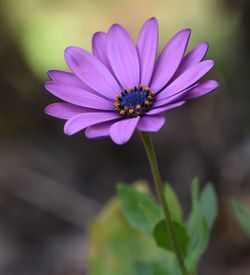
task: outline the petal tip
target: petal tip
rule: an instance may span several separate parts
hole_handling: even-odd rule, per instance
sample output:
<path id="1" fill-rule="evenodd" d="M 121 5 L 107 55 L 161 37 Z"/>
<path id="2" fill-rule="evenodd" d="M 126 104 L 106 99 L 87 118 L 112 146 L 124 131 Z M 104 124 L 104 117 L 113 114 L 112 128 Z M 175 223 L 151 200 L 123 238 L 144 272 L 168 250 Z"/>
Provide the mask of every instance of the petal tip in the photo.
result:
<path id="1" fill-rule="evenodd" d="M 46 115 L 50 115 L 50 105 L 49 105 L 44 108 L 44 112 Z"/>
<path id="2" fill-rule="evenodd" d="M 100 31 L 96 32 L 95 32 L 92 37 L 92 43 L 93 43 L 95 39 L 99 36 L 107 35 L 105 34 L 107 33 Z"/>
<path id="3" fill-rule="evenodd" d="M 119 28 L 119 30 L 124 28 L 120 25 L 121 24 L 116 23 L 112 25 L 111 26 L 108 31 L 109 34 L 112 30 L 113 31 L 117 29 L 118 30 Z"/>
<path id="4" fill-rule="evenodd" d="M 215 64 L 214 60 L 207 60 L 203 62 L 207 62 L 208 66 L 212 68 Z"/>
<path id="5" fill-rule="evenodd" d="M 219 84 L 216 80 L 213 80 L 213 88 L 215 89 L 219 88 L 220 85 Z"/>
<path id="6" fill-rule="evenodd" d="M 150 22 L 158 24 L 158 21 L 156 17 L 152 17 L 148 19 L 147 22 Z"/>
<path id="7" fill-rule="evenodd" d="M 47 73 L 48 77 L 52 80 L 54 80 L 53 77 L 53 75 L 56 70 L 49 70 Z"/>
<path id="8" fill-rule="evenodd" d="M 70 46 L 66 47 L 66 48 L 64 52 L 65 59 L 69 58 L 73 55 L 73 51 L 79 50 L 80 48 L 76 46 Z"/>
<path id="9" fill-rule="evenodd" d="M 185 28 L 181 30 L 177 33 L 182 34 L 184 34 L 188 36 L 190 36 L 192 30 L 190 29 L 192 28 Z"/>
<path id="10" fill-rule="evenodd" d="M 64 126 L 64 134 L 68 136 L 71 136 L 73 134 L 70 130 L 68 126 L 68 121 L 67 121 Z"/>
<path id="11" fill-rule="evenodd" d="M 199 44 L 199 47 L 204 49 L 204 57 L 208 51 L 209 47 L 209 43 L 207 42 L 203 42 Z"/>
<path id="12" fill-rule="evenodd" d="M 54 80 L 50 80 L 46 81 L 43 85 L 44 88 L 49 91 L 49 90 L 51 86 L 51 84 L 52 86 L 54 82 L 52 81 Z"/>

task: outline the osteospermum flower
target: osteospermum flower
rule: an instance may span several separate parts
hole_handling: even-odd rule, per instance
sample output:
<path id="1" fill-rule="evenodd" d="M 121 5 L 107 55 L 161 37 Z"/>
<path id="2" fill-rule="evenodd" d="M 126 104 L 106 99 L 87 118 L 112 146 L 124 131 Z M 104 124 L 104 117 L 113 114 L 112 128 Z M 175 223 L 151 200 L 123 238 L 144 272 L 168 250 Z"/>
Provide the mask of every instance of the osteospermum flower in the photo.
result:
<path id="1" fill-rule="evenodd" d="M 65 60 L 71 72 L 52 70 L 47 73 L 52 80 L 45 83 L 45 88 L 51 93 L 65 102 L 51 104 L 44 110 L 48 115 L 67 120 L 64 127 L 65 134 L 71 135 L 85 129 L 85 135 L 89 138 L 94 138 L 110 136 L 115 143 L 120 144 L 126 143 L 131 137 L 135 129 L 145 132 L 158 132 L 165 123 L 164 113 L 182 105 L 188 100 L 207 94 L 218 87 L 218 83 L 213 80 L 199 80 L 215 65 L 212 60 L 204 60 L 208 47 L 208 43 L 201 43 L 185 55 L 186 48 L 190 37 L 191 30 L 185 29 L 178 32 L 167 44 L 157 59 L 158 37 L 158 23 L 154 17 L 145 22 L 139 34 L 136 46 L 126 30 L 118 24 L 114 24 L 107 33 L 99 32 L 95 33 L 92 40 L 93 53 L 92 54 L 83 49 L 73 46 L 68 47 L 65 51 Z"/>

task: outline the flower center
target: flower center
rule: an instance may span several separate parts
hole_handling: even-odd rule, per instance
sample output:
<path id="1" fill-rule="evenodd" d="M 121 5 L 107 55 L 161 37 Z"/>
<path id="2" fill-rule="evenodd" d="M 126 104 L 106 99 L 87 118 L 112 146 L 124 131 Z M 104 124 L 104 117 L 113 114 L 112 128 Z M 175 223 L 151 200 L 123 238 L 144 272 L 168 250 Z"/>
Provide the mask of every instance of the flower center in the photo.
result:
<path id="1" fill-rule="evenodd" d="M 141 84 L 139 87 L 135 87 L 128 90 L 124 89 L 121 95 L 116 95 L 116 100 L 114 103 L 115 107 L 115 111 L 121 115 L 127 117 L 133 117 L 142 116 L 147 112 L 148 112 L 152 105 L 154 98 L 154 93 L 152 90 L 151 92 L 149 87 L 143 87 Z"/>

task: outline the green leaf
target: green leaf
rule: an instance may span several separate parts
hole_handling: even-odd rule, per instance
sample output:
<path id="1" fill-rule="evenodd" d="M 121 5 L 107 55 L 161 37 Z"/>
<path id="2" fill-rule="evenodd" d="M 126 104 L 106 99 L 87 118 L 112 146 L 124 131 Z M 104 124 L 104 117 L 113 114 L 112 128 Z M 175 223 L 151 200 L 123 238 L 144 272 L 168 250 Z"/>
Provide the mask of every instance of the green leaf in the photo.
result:
<path id="1" fill-rule="evenodd" d="M 115 197 L 106 204 L 95 219 L 91 223 L 88 228 L 88 240 L 87 259 L 89 270 L 88 274 L 93 275 L 148 275 L 147 272 L 152 275 L 181 275 L 175 255 L 171 252 L 161 249 L 152 237 L 145 234 L 131 226 L 125 217 L 121 207 L 121 202 L 119 197 Z M 146 189 L 146 184 L 142 186 Z M 154 271 L 152 274 L 148 272 Z"/>
<path id="2" fill-rule="evenodd" d="M 234 215 L 239 224 L 246 234 L 250 237 L 250 210 L 246 209 L 243 205 L 238 202 L 234 200 L 231 200 L 230 203 L 231 208 Z"/>
<path id="3" fill-rule="evenodd" d="M 192 208 L 191 213 L 188 219 L 187 227 L 190 240 L 187 251 L 187 259 L 186 261 L 189 269 L 194 271 L 196 268 L 199 260 L 201 256 L 204 252 L 207 247 L 209 241 L 210 235 L 209 229 L 201 206 L 199 194 L 199 182 L 198 178 L 195 178 L 192 183 Z"/>
<path id="4" fill-rule="evenodd" d="M 172 242 L 168 233 L 166 222 L 164 219 L 157 223 L 154 229 L 154 237 L 158 245 L 163 248 L 170 251 L 174 251 L 174 249 L 172 245 Z M 189 239 L 185 228 L 180 224 L 174 221 L 173 220 L 173 225 L 177 240 L 178 243 L 181 248 L 183 254 L 185 255 Z"/>
<path id="5" fill-rule="evenodd" d="M 183 224 L 184 219 L 183 218 L 183 213 L 182 208 L 174 190 L 171 186 L 171 185 L 167 183 L 164 187 L 164 192 L 165 198 L 169 206 L 171 215 L 173 220 L 181 224 Z"/>
<path id="6" fill-rule="evenodd" d="M 201 205 L 202 211 L 208 226 L 211 229 L 215 220 L 217 216 L 218 210 L 218 206 L 216 193 L 214 188 L 211 184 L 207 184 L 203 190 L 201 194 Z"/>
<path id="7" fill-rule="evenodd" d="M 157 222 L 163 218 L 163 214 L 160 208 L 152 198 L 148 195 L 144 193 L 137 191 L 134 187 L 123 184 L 118 184 L 118 191 L 121 201 L 124 214 L 128 221 L 131 226 L 144 232 L 152 236 L 154 226 Z"/>

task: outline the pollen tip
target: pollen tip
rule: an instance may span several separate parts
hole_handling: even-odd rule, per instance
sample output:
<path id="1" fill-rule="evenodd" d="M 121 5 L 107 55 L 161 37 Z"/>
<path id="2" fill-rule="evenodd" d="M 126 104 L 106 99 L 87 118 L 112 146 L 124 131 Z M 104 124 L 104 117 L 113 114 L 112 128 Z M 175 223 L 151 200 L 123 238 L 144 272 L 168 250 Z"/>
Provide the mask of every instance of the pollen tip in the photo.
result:
<path id="1" fill-rule="evenodd" d="M 145 87 L 144 91 L 145 90 L 147 92 L 151 91 L 150 90 L 150 88 L 149 87 Z"/>
<path id="2" fill-rule="evenodd" d="M 147 100 L 145 100 L 144 103 L 145 105 L 149 105 L 151 103 Z"/>
<path id="3" fill-rule="evenodd" d="M 129 113 L 131 114 L 135 111 L 133 109 L 129 109 Z"/>
<path id="4" fill-rule="evenodd" d="M 125 115 L 125 110 L 122 110 L 118 113 L 120 113 L 120 115 Z"/>
<path id="5" fill-rule="evenodd" d="M 136 104 L 136 108 L 138 111 L 141 107 L 141 105 L 139 103 L 137 106 Z"/>

